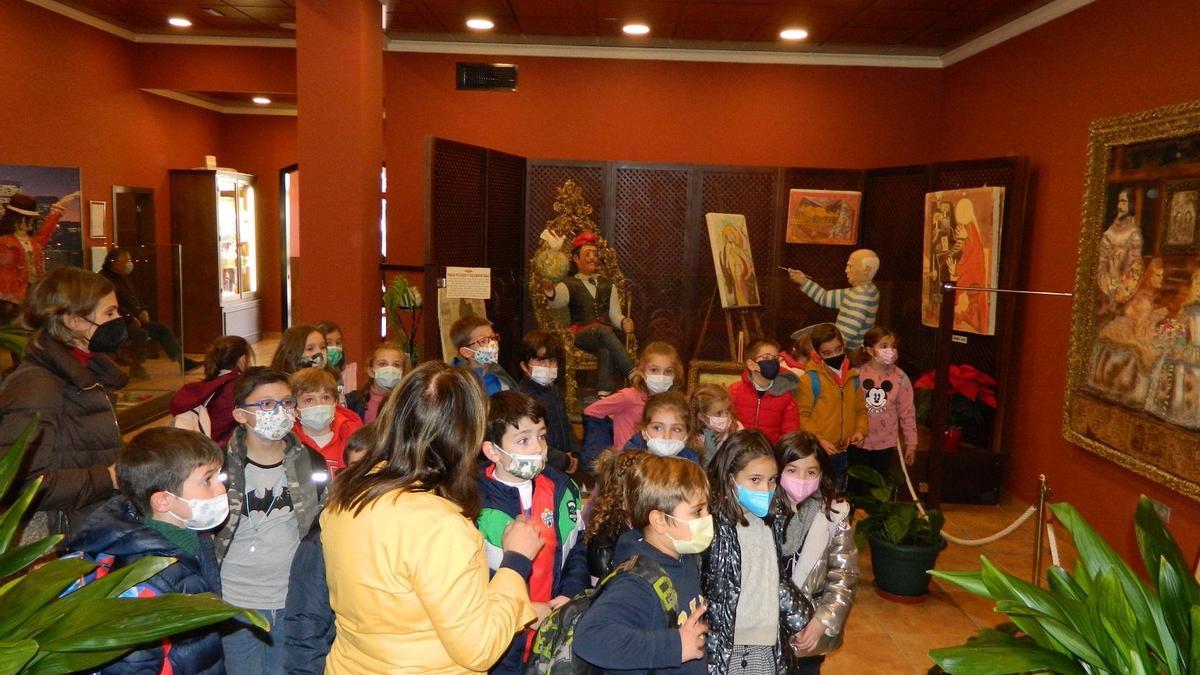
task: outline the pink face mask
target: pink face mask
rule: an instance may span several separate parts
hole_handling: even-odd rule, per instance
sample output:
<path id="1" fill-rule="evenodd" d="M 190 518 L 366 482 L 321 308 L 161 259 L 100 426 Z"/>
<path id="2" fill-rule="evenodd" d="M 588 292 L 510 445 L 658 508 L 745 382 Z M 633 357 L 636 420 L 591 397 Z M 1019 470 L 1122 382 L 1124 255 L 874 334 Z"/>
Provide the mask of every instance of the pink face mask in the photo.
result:
<path id="1" fill-rule="evenodd" d="M 708 426 L 715 432 L 719 434 L 724 433 L 729 428 L 731 419 L 727 413 L 720 416 L 706 416 Z"/>
<path id="2" fill-rule="evenodd" d="M 793 502 L 800 503 L 807 499 L 819 489 L 820 482 L 820 478 L 808 479 L 803 479 L 797 478 L 792 474 L 784 474 L 779 481 L 779 485 Z"/>
<path id="3" fill-rule="evenodd" d="M 894 346 L 876 349 L 876 358 L 882 363 L 886 365 L 894 365 L 898 358 L 898 350 Z"/>

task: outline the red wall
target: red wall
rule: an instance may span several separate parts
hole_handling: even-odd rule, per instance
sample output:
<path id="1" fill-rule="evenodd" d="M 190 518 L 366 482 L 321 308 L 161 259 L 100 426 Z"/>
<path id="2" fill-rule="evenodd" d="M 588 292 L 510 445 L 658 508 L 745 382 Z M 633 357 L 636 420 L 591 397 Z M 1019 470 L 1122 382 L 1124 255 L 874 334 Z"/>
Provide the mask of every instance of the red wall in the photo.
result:
<path id="1" fill-rule="evenodd" d="M 1074 284 L 1089 123 L 1096 119 L 1196 99 L 1200 88 L 1193 27 L 1200 26 L 1200 3 L 1180 1 L 1100 0 L 1057 20 L 949 68 L 945 74 L 940 152 L 943 160 L 1017 153 L 1029 155 L 1038 174 L 1028 262 L 1028 287 L 1045 290 L 1071 290 Z M 1061 416 L 1070 325 L 1070 300 L 1037 298 L 1026 301 L 1019 359 L 1019 379 L 1012 441 L 1014 456 L 1007 486 L 1022 499 L 1032 500 L 1038 473 L 1046 473 L 1056 499 L 1070 501 L 1129 558 L 1137 558 L 1131 514 L 1138 494 L 1145 493 L 1172 507 L 1171 528 L 1181 538 L 1187 555 L 1193 555 L 1200 541 L 1200 504 L 1161 487 L 1065 441 L 1061 433 Z"/>

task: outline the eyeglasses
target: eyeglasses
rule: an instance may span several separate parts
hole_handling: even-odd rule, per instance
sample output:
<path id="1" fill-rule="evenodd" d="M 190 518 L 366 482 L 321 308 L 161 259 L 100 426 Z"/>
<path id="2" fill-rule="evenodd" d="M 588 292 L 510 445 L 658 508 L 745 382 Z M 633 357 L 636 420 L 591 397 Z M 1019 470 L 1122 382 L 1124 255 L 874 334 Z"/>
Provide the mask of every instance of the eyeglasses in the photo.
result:
<path id="1" fill-rule="evenodd" d="M 256 408 L 268 412 L 270 412 L 281 406 L 286 410 L 292 410 L 296 408 L 297 403 L 294 398 L 289 397 L 278 400 L 266 399 L 261 401 L 250 403 L 245 403 L 238 407 L 247 408 Z"/>
<path id="2" fill-rule="evenodd" d="M 757 362 L 774 361 L 778 361 L 781 357 L 778 355 L 769 354 L 765 354 L 753 359 Z"/>
<path id="3" fill-rule="evenodd" d="M 467 345 L 469 347 L 474 347 L 489 342 L 493 342 L 500 343 L 501 336 L 497 334 L 490 335 L 481 337 Z"/>

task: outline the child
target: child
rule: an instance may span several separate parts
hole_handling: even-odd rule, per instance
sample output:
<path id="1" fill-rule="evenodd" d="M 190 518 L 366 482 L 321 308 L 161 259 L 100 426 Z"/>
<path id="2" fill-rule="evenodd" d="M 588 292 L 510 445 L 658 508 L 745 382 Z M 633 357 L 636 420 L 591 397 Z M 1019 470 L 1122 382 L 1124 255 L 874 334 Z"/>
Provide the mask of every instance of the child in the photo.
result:
<path id="1" fill-rule="evenodd" d="M 700 457 L 695 451 L 686 447 L 687 443 L 693 436 L 690 411 L 686 397 L 677 391 L 669 391 L 648 397 L 644 407 L 639 432 L 629 440 L 624 449 L 646 451 L 659 456 L 676 456 L 700 464 Z"/>
<path id="2" fill-rule="evenodd" d="M 368 378 L 358 390 L 350 393 L 347 397 L 346 407 L 358 414 L 364 424 L 371 424 L 376 418 L 384 402 L 408 369 L 409 365 L 408 359 L 402 347 L 397 343 L 388 341 L 377 345 L 373 351 L 367 369 Z"/>
<path id="3" fill-rule="evenodd" d="M 759 430 L 773 443 L 783 434 L 800 428 L 795 399 L 789 391 L 795 388 L 795 382 L 779 378 L 780 367 L 779 344 L 773 340 L 760 338 L 751 342 L 746 352 L 746 368 L 739 381 L 730 385 L 729 390 L 733 407 L 738 418 L 746 428 Z"/>
<path id="4" fill-rule="evenodd" d="M 624 448 L 637 431 L 636 427 L 643 415 L 643 409 L 648 396 L 680 388 L 684 380 L 683 365 L 674 347 L 664 342 L 652 342 L 643 349 L 636 366 L 630 377 L 630 385 L 605 398 L 598 400 L 585 408 L 584 415 L 597 419 L 611 418 L 613 425 L 613 447 Z"/>
<path id="5" fill-rule="evenodd" d="M 300 441 L 323 456 L 332 476 L 345 466 L 342 458 L 345 444 L 352 433 L 362 426 L 361 419 L 351 410 L 337 403 L 337 383 L 330 370 L 315 368 L 303 368 L 289 378 L 300 424 L 293 429 Z"/>
<path id="6" fill-rule="evenodd" d="M 868 422 L 865 399 L 860 390 L 859 377 L 846 355 L 846 344 L 836 326 L 827 323 L 815 326 L 810 335 L 813 350 L 806 372 L 797 389 L 801 428 L 815 435 L 832 461 L 834 483 L 839 493 L 845 490 L 845 474 L 847 466 L 847 449 L 863 441 L 866 437 Z"/>
<path id="7" fill-rule="evenodd" d="M 452 365 L 471 369 L 482 379 L 486 392 L 490 396 L 498 392 L 515 390 L 517 386 L 515 380 L 499 365 L 499 335 L 495 334 L 491 322 L 481 317 L 472 315 L 462 317 L 453 324 L 450 330 L 451 339 L 457 352 Z"/>
<path id="8" fill-rule="evenodd" d="M 520 515 L 525 515 L 539 530 L 545 544 L 534 559 L 529 585 L 530 598 L 540 621 L 589 585 L 586 554 L 580 534 L 580 498 L 578 488 L 566 475 L 546 466 L 547 443 L 544 411 L 536 401 L 516 392 L 502 392 L 493 396 L 489 405 L 487 429 L 482 451 L 488 461 L 478 479 L 482 508 L 476 522 L 484 537 L 484 548 L 493 574 L 499 567 L 503 558 L 502 537 L 506 528 Z M 535 624 L 530 630 L 519 633 L 506 653 L 491 669 L 492 673 L 523 673 L 536 630 Z"/>
<path id="9" fill-rule="evenodd" d="M 157 595 L 169 593 L 193 594 L 222 592 L 211 535 L 207 531 L 222 524 L 230 509 L 224 486 L 218 478 L 222 460 L 221 450 L 204 435 L 168 426 L 144 430 L 117 453 L 116 469 L 122 492 L 90 516 L 68 547 L 97 560 L 113 555 L 116 570 L 149 555 L 173 558 L 175 562 L 144 582 Z M 220 633 L 214 625 L 187 634 L 131 653 L 104 668 L 105 672 L 172 672 L 179 673 L 224 672 Z"/>
<path id="10" fill-rule="evenodd" d="M 346 392 L 354 391 L 357 387 L 357 363 L 351 363 L 344 351 L 344 337 L 339 325 L 332 321 L 326 320 L 318 323 L 315 327 L 325 338 L 327 351 L 327 367 L 339 380 L 339 402 L 344 405 Z"/>
<path id="11" fill-rule="evenodd" d="M 780 564 L 783 523 L 777 516 L 783 509 L 782 499 L 776 492 L 778 471 L 773 448 L 763 433 L 753 430 L 744 430 L 731 435 L 709 463 L 708 473 L 715 534 L 712 546 L 704 558 L 704 592 L 710 608 L 709 618 L 711 631 L 706 644 L 711 673 L 750 673 L 766 675 L 783 672 L 783 656 L 780 646 Z"/>
<path id="12" fill-rule="evenodd" d="M 676 458 L 646 456 L 629 473 L 628 508 L 633 527 L 643 536 L 629 547 L 629 564 L 648 567 L 666 578 L 655 585 L 636 573 L 620 572 L 610 579 L 576 626 L 573 647 L 576 656 L 604 672 L 653 672 L 663 675 L 708 673 L 704 639 L 709 627 L 702 621 L 706 611 L 700 585 L 699 565 L 695 555 L 705 551 L 712 539 L 712 518 L 708 513 L 708 483 L 699 465 Z M 664 604 L 678 615 L 669 623 L 664 616 Z"/>
<path id="13" fill-rule="evenodd" d="M 564 473 L 572 474 L 578 468 L 579 442 L 571 427 L 565 405 L 563 393 L 557 388 L 558 364 L 562 362 L 563 347 L 561 341 L 553 334 L 534 330 L 528 333 L 522 338 L 520 367 L 523 376 L 518 385 L 518 391 L 540 403 L 546 412 L 547 442 L 552 451 L 550 464 Z M 559 466 L 554 460 L 554 450 L 564 454 L 565 466 Z"/>
<path id="14" fill-rule="evenodd" d="M 302 444 L 292 431 L 296 404 L 286 374 L 276 370 L 258 367 L 248 369 L 235 383 L 234 418 L 239 424 L 225 448 L 225 464 L 231 516 L 216 536 L 217 559 L 220 563 L 223 598 L 234 605 L 258 609 L 274 628 L 283 616 L 293 556 L 300 541 L 307 535 L 324 501 L 328 474 L 324 457 Z M 266 634 L 243 628 L 225 636 L 226 669 L 232 675 L 243 673 L 283 673 L 283 631 Z"/>
<path id="15" fill-rule="evenodd" d="M 689 399 L 691 414 L 691 424 L 694 434 L 692 441 L 693 446 L 704 448 L 703 463 L 706 467 L 720 446 L 733 433 L 744 428 L 733 414 L 731 397 L 725 388 L 713 383 L 699 384 Z"/>
<path id="16" fill-rule="evenodd" d="M 877 326 L 868 331 L 864 338 L 863 353 L 870 358 L 859 367 L 859 376 L 868 418 L 868 433 L 860 447 L 852 445 L 849 450 L 848 465 L 864 464 L 872 467 L 883 476 L 887 476 L 894 456 L 899 433 L 903 430 L 905 463 L 911 465 L 915 459 L 917 440 L 913 387 L 907 375 L 895 365 L 898 358 L 896 333 L 886 328 Z M 851 479 L 851 488 L 856 488 L 855 481 Z"/>
<path id="17" fill-rule="evenodd" d="M 302 368 L 310 367 L 325 368 L 327 364 L 327 346 L 324 336 L 312 325 L 297 325 L 287 329 L 283 334 L 272 361 L 271 368 L 289 375 Z"/>
<path id="18" fill-rule="evenodd" d="M 642 452 L 621 452 L 614 449 L 609 449 L 600 454 L 596 462 L 596 493 L 589 506 L 590 511 L 586 520 L 587 525 L 584 537 L 587 548 L 587 558 L 589 574 L 595 581 L 604 578 L 611 572 L 614 565 L 614 556 L 618 540 L 626 533 L 632 531 L 631 520 L 627 508 L 627 496 L 628 478 L 631 474 L 634 466 L 648 455 Z"/>
<path id="19" fill-rule="evenodd" d="M 209 429 L 202 431 L 218 444 L 224 444 L 237 426 L 232 415 L 234 382 L 254 361 L 253 350 L 244 338 L 237 336 L 223 336 L 216 339 L 206 352 L 204 363 L 204 377 L 203 381 L 184 384 L 173 396 L 170 403 L 170 414 L 175 415 L 183 414 L 200 406 L 205 406 L 209 419 Z"/>
<path id="20" fill-rule="evenodd" d="M 787 502 L 782 550 L 785 571 L 801 591 L 812 600 L 816 611 L 805 629 L 791 639 L 791 645 L 799 662 L 788 671 L 805 675 L 818 674 L 825 655 L 841 644 L 843 628 L 852 604 L 858 580 L 858 554 L 849 518 L 850 508 L 846 501 L 835 501 L 829 460 L 816 437 L 806 432 L 794 432 L 784 436 L 776 447 L 776 462 L 783 468 L 779 484 Z"/>
<path id="21" fill-rule="evenodd" d="M 348 467 L 364 458 L 377 440 L 376 429 L 375 425 L 366 425 L 354 431 L 350 436 L 345 445 L 343 459 L 344 466 Z"/>

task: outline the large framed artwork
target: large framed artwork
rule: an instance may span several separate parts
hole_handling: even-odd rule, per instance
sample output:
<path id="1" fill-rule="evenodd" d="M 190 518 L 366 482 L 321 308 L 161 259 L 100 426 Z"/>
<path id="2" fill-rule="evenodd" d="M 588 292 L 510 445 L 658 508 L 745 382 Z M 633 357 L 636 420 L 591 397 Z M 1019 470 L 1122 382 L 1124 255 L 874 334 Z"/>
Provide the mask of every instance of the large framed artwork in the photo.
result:
<path id="1" fill-rule="evenodd" d="M 740 380 L 745 367 L 743 363 L 732 361 L 718 361 L 693 359 L 688 366 L 688 389 L 689 396 L 700 384 L 716 384 L 727 389 L 732 384 Z"/>
<path id="2" fill-rule="evenodd" d="M 706 213 L 706 220 L 714 266 L 716 272 L 722 308 L 756 307 L 761 304 L 745 216 L 740 214 Z"/>
<path id="3" fill-rule="evenodd" d="M 0 165 L 0 207 L 7 204 L 11 196 L 19 192 L 35 198 L 39 212 L 43 218 L 50 212 L 50 206 L 65 196 L 81 190 L 80 172 L 79 168 L 18 165 Z M 74 200 L 68 204 L 49 243 L 43 249 L 46 270 L 63 266 L 83 267 L 83 252 L 84 248 L 80 200 Z"/>
<path id="4" fill-rule="evenodd" d="M 926 193 L 922 265 L 922 324 L 933 327 L 938 326 L 942 287 L 946 283 L 952 283 L 961 288 L 996 288 L 998 279 L 1003 217 L 1004 188 L 984 187 Z M 996 316 L 995 296 L 989 292 L 961 290 L 955 296 L 954 331 L 994 336 Z"/>
<path id="5" fill-rule="evenodd" d="M 1200 499 L 1200 249 L 1196 227 L 1197 196 L 1200 191 L 1200 105 L 1199 101 L 1094 122 L 1090 127 L 1086 186 L 1075 290 L 1063 430 L 1066 439 L 1192 498 Z"/>
<path id="6" fill-rule="evenodd" d="M 862 192 L 800 189 L 791 189 L 789 193 L 788 218 L 785 241 L 792 244 L 818 244 L 853 245 L 857 243 L 862 197 Z"/>

